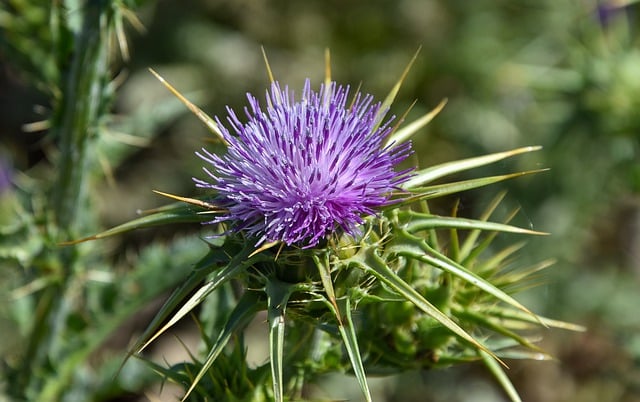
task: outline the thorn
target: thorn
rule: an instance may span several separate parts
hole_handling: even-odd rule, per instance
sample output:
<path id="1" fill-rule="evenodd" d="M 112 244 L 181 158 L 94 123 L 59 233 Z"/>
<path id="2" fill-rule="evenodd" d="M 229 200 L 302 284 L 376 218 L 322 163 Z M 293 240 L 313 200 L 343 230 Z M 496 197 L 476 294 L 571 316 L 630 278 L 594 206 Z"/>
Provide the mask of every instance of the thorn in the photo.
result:
<path id="1" fill-rule="evenodd" d="M 214 205 L 198 199 L 183 197 L 163 192 L 156 190 L 152 190 L 154 193 L 176 200 L 188 203 L 194 205 L 199 206 L 206 209 L 219 211 L 223 210 L 219 207 Z"/>
<path id="2" fill-rule="evenodd" d="M 249 258 L 261 252 L 271 248 L 275 246 L 276 245 L 282 243 L 279 241 L 275 241 L 273 242 L 267 243 L 253 251 L 248 257 Z M 282 246 L 281 247 L 278 251 L 278 256 L 282 248 Z"/>
<path id="3" fill-rule="evenodd" d="M 330 56 L 330 52 L 329 48 L 325 48 L 324 57 L 325 55 L 325 86 L 328 87 L 331 83 L 331 69 Z"/>
<path id="4" fill-rule="evenodd" d="M 261 49 L 263 57 L 267 71 L 268 76 L 271 84 L 275 82 L 275 80 L 269 63 L 264 46 L 261 46 Z"/>
<path id="5" fill-rule="evenodd" d="M 214 120 L 212 119 L 197 106 L 195 105 L 187 99 L 178 91 L 161 76 L 156 72 L 153 69 L 149 68 L 149 71 L 176 97 L 193 113 L 209 128 L 209 130 L 216 134 L 223 143 L 228 146 L 228 144 L 218 126 Z"/>

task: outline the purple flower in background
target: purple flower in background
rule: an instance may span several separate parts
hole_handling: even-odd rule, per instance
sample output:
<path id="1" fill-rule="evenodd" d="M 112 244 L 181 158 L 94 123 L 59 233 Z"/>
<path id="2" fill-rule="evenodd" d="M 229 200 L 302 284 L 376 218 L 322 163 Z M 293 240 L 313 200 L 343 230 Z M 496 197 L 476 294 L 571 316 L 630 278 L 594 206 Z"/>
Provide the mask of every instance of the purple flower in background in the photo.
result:
<path id="1" fill-rule="evenodd" d="M 6 162 L 0 157 L 0 194 L 11 189 L 12 186 L 11 181 L 11 172 L 10 168 Z"/>
<path id="2" fill-rule="evenodd" d="M 596 11 L 598 20 L 603 27 L 606 28 L 617 18 L 624 15 L 628 12 L 631 12 L 632 8 L 631 2 L 617 1 L 613 1 L 609 0 L 607 1 L 599 2 Z"/>
<path id="3" fill-rule="evenodd" d="M 364 216 L 374 214 L 377 208 L 389 204 L 391 194 L 409 175 L 410 170 L 395 172 L 394 167 L 411 153 L 411 143 L 382 147 L 383 141 L 391 131 L 388 122 L 377 128 L 377 118 L 381 103 L 374 104 L 371 96 L 357 93 L 352 103 L 347 105 L 348 88 L 337 87 L 335 83 L 321 87 L 319 92 L 313 92 L 307 79 L 300 101 L 296 101 L 292 92 L 274 82 L 266 96 L 266 110 L 262 109 L 257 99 L 248 94 L 249 106 L 245 111 L 248 121 L 242 124 L 230 107 L 228 121 L 235 134 L 231 133 L 218 121 L 223 136 L 228 145 L 227 153 L 219 157 L 205 150 L 197 155 L 212 165 L 212 169 L 203 168 L 214 182 L 195 179 L 197 186 L 217 190 L 216 203 L 229 212 L 210 223 L 230 222 L 232 231 L 243 231 L 258 238 L 258 243 L 277 241 L 307 247 L 315 246 L 323 238 L 339 228 L 353 236 L 357 235 Z"/>

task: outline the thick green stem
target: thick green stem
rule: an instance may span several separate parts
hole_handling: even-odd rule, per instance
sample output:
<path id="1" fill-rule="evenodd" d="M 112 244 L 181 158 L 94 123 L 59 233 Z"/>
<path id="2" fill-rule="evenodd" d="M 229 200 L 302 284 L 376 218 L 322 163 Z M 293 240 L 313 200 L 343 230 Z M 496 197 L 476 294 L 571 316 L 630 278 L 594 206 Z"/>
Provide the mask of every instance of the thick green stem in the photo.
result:
<path id="1" fill-rule="evenodd" d="M 73 51 L 70 66 L 59 65 L 61 80 L 61 94 L 55 107 L 51 133 L 59 141 L 60 153 L 57 163 L 57 176 L 51 196 L 53 218 L 50 228 L 53 242 L 75 238 L 81 227 L 87 224 L 90 213 L 86 211 L 88 191 L 88 171 L 91 164 L 91 151 L 92 139 L 97 133 L 102 115 L 107 111 L 110 97 L 108 93 L 108 54 L 107 47 L 113 24 L 113 8 L 110 0 L 84 0 L 71 16 L 67 9 L 62 13 L 63 2 L 53 2 L 51 12 L 59 12 L 79 22 L 74 30 L 70 21 L 65 21 L 74 35 L 72 39 Z M 59 373 L 56 378 L 44 378 L 43 373 L 50 362 L 60 363 L 70 356 L 68 329 L 68 319 L 74 308 L 82 308 L 81 288 L 86 264 L 79 264 L 75 247 L 61 248 L 53 244 L 48 251 L 53 267 L 59 267 L 56 283 L 46 290 L 38 311 L 40 319 L 32 329 L 20 374 L 20 383 L 16 385 L 14 394 L 19 395 L 24 392 L 37 393 L 45 384 L 59 391 L 65 388 L 70 379 Z"/>
<path id="2" fill-rule="evenodd" d="M 62 230 L 61 236 L 73 236 L 77 234 L 82 208 L 86 206 L 87 188 L 87 175 L 90 159 L 89 151 L 92 137 L 96 135 L 101 114 L 105 109 L 105 102 L 108 98 L 105 93 L 108 80 L 108 60 L 107 45 L 111 27 L 112 8 L 108 0 L 86 0 L 82 7 L 82 26 L 75 36 L 73 60 L 63 85 L 63 95 L 59 105 L 60 109 L 57 114 L 57 124 L 54 134 L 58 137 L 61 151 L 58 177 L 53 196 L 53 205 L 56 226 Z"/>
<path id="3" fill-rule="evenodd" d="M 56 115 L 54 133 L 59 139 L 61 153 L 58 168 L 58 175 L 53 194 L 53 206 L 57 239 L 61 238 L 65 240 L 76 237 L 81 226 L 88 224 L 89 216 L 87 197 L 88 193 L 88 171 L 91 164 L 90 148 L 99 126 L 102 113 L 107 110 L 108 59 L 107 47 L 112 26 L 112 7 L 109 0 L 86 0 L 78 12 L 82 12 L 80 27 L 74 33 L 74 50 L 70 68 L 63 74 L 62 95 Z M 53 306 L 50 316 L 50 341 L 46 349 L 48 354 L 54 356 L 61 352 L 62 344 L 61 340 L 74 297 L 71 293 L 78 293 L 76 279 L 82 276 L 86 264 L 78 264 L 75 246 L 58 249 L 59 265 L 61 269 L 58 288 L 59 298 Z"/>

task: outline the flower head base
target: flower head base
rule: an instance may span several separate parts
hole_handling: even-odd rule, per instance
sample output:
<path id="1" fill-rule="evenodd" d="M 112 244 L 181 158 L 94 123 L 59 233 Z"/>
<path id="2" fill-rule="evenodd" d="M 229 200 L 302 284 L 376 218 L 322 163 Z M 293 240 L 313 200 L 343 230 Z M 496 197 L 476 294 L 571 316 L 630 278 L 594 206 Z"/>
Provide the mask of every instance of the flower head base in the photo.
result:
<path id="1" fill-rule="evenodd" d="M 197 155 L 212 165 L 214 169 L 203 169 L 215 182 L 194 179 L 199 187 L 212 188 L 218 192 L 218 203 L 229 212 L 211 223 L 230 221 L 233 231 L 243 231 L 258 238 L 258 243 L 280 241 L 305 247 L 314 247 L 323 238 L 339 228 L 354 236 L 358 234 L 363 215 L 375 214 L 377 208 L 389 204 L 392 191 L 408 178 L 409 170 L 395 172 L 394 167 L 410 154 L 410 143 L 382 147 L 383 141 L 391 131 L 388 122 L 379 126 L 380 103 L 374 104 L 371 96 L 357 93 L 351 105 L 347 106 L 348 87 L 339 87 L 334 83 L 321 87 L 319 92 L 313 92 L 307 79 L 300 101 L 296 101 L 292 92 L 274 82 L 266 96 L 267 108 L 263 111 L 257 99 L 248 94 L 249 108 L 244 108 L 249 122 L 243 124 L 232 110 L 228 108 L 228 120 L 235 134 L 231 133 L 218 121 L 223 138 L 228 144 L 227 154 L 219 157 L 205 150 Z"/>

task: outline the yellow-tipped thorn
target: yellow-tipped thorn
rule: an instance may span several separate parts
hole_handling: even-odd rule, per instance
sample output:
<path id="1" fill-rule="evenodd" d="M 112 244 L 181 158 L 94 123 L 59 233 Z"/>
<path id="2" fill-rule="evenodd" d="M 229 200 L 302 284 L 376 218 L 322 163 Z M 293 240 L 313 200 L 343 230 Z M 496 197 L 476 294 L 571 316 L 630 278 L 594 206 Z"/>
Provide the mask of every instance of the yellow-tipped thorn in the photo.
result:
<path id="1" fill-rule="evenodd" d="M 270 83 L 274 83 L 275 81 L 274 76 L 271 69 L 266 53 L 266 52 L 263 46 L 261 46 L 261 49 L 267 72 L 270 82 Z"/>
<path id="2" fill-rule="evenodd" d="M 271 248 L 279 244 L 281 242 L 279 241 L 275 241 L 273 242 L 267 243 L 260 247 L 254 251 L 248 256 L 249 258 L 261 252 Z"/>
<path id="3" fill-rule="evenodd" d="M 217 210 L 215 211 L 223 210 L 219 207 L 201 200 L 185 197 L 175 195 L 168 193 L 163 192 L 156 190 L 151 190 L 155 193 L 163 196 L 169 198 L 187 203 L 211 210 Z"/>
<path id="4" fill-rule="evenodd" d="M 417 103 L 417 100 L 414 100 L 404 113 L 401 116 L 393 127 L 389 135 L 393 135 L 398 129 L 401 124 L 402 124 L 409 113 Z"/>
<path id="5" fill-rule="evenodd" d="M 361 80 L 353 93 L 353 97 L 348 107 L 349 111 L 350 110 L 354 107 L 353 106 L 358 98 L 358 94 L 359 94 L 362 87 L 362 82 Z"/>
<path id="6" fill-rule="evenodd" d="M 382 103 L 382 106 L 378 112 L 375 118 L 376 124 L 373 129 L 377 129 L 380 126 L 381 122 L 391 105 L 394 101 L 402 85 L 414 63 L 415 62 L 420 51 L 422 47 L 419 47 L 405 68 L 403 72 L 400 77 L 392 88 L 389 93 L 385 99 Z"/>
<path id="7" fill-rule="evenodd" d="M 397 145 L 405 141 L 418 131 L 428 124 L 440 113 L 449 100 L 445 98 L 432 110 L 429 112 L 401 129 L 397 129 L 397 126 L 393 128 L 392 133 L 388 138 L 385 147 L 393 144 Z M 403 119 L 406 115 L 406 112 L 403 116 Z M 398 126 L 402 121 L 400 120 Z"/>
<path id="8" fill-rule="evenodd" d="M 195 105 L 187 99 L 178 91 L 161 76 L 156 72 L 153 69 L 149 68 L 149 71 L 176 97 L 193 113 L 206 125 L 209 130 L 213 133 L 226 145 L 228 145 L 225 139 L 216 122 L 197 106 Z"/>
<path id="9" fill-rule="evenodd" d="M 329 48 L 325 48 L 324 57 L 325 55 L 325 86 L 328 87 L 331 83 L 332 79 L 331 78 L 331 67 L 330 56 L 330 52 Z"/>

